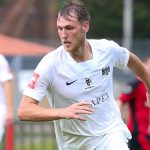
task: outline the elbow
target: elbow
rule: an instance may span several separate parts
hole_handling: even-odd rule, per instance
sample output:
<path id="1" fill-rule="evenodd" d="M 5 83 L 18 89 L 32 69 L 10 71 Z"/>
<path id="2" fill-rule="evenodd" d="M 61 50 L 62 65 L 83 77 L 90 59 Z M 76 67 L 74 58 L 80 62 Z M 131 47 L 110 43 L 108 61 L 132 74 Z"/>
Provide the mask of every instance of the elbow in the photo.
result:
<path id="1" fill-rule="evenodd" d="M 19 108 L 17 114 L 18 119 L 21 121 L 25 121 L 26 119 L 25 115 L 25 111 L 21 108 Z"/>
<path id="2" fill-rule="evenodd" d="M 20 104 L 17 112 L 17 116 L 20 121 L 33 121 L 35 114 L 36 111 L 35 110 L 36 107 L 35 106 L 39 103 L 37 101 L 33 100 L 28 97 L 23 97 L 23 98 Z"/>

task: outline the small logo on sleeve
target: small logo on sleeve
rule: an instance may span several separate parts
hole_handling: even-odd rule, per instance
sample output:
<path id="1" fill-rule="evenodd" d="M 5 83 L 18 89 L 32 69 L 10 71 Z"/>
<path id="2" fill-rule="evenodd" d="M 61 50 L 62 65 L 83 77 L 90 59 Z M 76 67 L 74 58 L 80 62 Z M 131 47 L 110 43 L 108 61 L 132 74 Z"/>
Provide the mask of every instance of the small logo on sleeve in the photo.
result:
<path id="1" fill-rule="evenodd" d="M 39 74 L 35 73 L 34 73 L 30 82 L 28 85 L 29 88 L 34 89 L 36 86 L 38 79 L 40 76 Z"/>
<path id="2" fill-rule="evenodd" d="M 110 67 L 109 66 L 102 69 L 102 75 L 108 75 L 110 71 Z"/>

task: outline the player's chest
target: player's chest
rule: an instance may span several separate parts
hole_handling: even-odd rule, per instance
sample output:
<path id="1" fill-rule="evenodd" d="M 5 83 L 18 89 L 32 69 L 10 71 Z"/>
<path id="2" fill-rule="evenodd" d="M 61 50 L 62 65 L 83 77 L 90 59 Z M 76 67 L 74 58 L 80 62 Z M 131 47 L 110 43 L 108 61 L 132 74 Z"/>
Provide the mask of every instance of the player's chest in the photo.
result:
<path id="1" fill-rule="evenodd" d="M 108 85 L 109 84 L 112 77 L 113 67 L 109 64 L 106 63 L 106 64 L 101 65 L 97 63 L 96 64 L 92 64 L 85 66 L 63 66 L 63 67 L 59 69 L 59 72 L 55 78 L 54 82 L 53 83 L 53 88 L 56 92 L 65 97 L 76 99 L 78 99 L 78 97 L 82 97 L 84 95 L 90 94 L 94 92 L 100 91 L 104 91 L 104 90 Z"/>

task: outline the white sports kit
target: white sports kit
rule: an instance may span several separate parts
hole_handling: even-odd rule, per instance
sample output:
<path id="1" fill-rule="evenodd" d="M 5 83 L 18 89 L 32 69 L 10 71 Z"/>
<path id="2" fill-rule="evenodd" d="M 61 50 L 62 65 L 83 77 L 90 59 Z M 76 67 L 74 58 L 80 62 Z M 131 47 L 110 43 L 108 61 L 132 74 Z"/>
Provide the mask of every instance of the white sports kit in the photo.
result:
<path id="1" fill-rule="evenodd" d="M 69 53 L 65 51 L 63 45 L 54 51 L 47 54 L 41 61 L 35 70 L 31 81 L 28 86 L 24 91 L 24 95 L 31 97 L 39 101 L 46 95 L 48 90 L 49 100 L 50 104 L 52 108 L 63 108 L 75 103 L 82 101 L 87 101 L 91 102 L 94 110 L 95 110 L 93 114 L 89 115 L 83 115 L 88 121 L 82 121 L 74 119 L 67 120 L 63 119 L 55 121 L 55 127 L 56 137 L 59 149 L 60 150 L 128 150 L 127 145 L 128 139 L 131 139 L 131 135 L 125 124 L 122 122 L 120 111 L 115 101 L 113 94 L 113 68 L 116 67 L 122 69 L 127 67 L 129 56 L 129 51 L 114 42 L 103 39 L 104 40 L 88 40 L 92 50 L 93 55 L 92 59 L 84 62 L 78 63 L 71 57 Z"/>
<path id="2" fill-rule="evenodd" d="M 4 56 L 0 54 L 0 140 L 1 142 L 4 131 L 4 125 L 5 119 L 6 107 L 5 98 L 3 86 L 3 82 L 8 81 L 6 80 L 11 80 L 13 77 L 12 73 L 11 73 L 9 65 L 7 61 Z"/>

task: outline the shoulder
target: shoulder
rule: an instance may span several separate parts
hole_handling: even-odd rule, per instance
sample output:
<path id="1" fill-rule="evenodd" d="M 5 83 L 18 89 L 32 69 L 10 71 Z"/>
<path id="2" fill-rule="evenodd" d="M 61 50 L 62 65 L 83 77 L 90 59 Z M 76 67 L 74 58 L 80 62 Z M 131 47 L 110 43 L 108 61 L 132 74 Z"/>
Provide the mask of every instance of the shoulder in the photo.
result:
<path id="1" fill-rule="evenodd" d="M 54 63 L 58 61 L 62 58 L 63 52 L 64 54 L 62 46 L 61 46 L 56 49 L 52 51 L 47 54 L 42 58 L 41 63 L 43 62 L 50 63 Z"/>
<path id="2" fill-rule="evenodd" d="M 63 51 L 63 47 L 61 46 L 56 49 L 50 52 L 43 57 L 45 58 L 52 57 L 57 55 L 57 56 L 61 55 L 61 54 Z"/>
<path id="3" fill-rule="evenodd" d="M 0 55 L 0 64 L 3 65 L 7 65 L 8 63 L 6 58 L 1 54 Z"/>
<path id="4" fill-rule="evenodd" d="M 97 49 L 97 51 L 104 53 L 106 53 L 110 54 L 117 50 L 117 48 L 118 50 L 120 46 L 115 42 L 111 40 L 103 39 L 91 39 L 87 41 L 90 43 L 91 47 L 94 47 L 92 48 Z"/>
<path id="5" fill-rule="evenodd" d="M 0 54 L 0 58 L 4 57 L 2 56 L 4 55 Z"/>
<path id="6" fill-rule="evenodd" d="M 36 72 L 38 70 L 48 70 L 52 68 L 52 67 L 55 68 L 59 67 L 60 63 L 61 65 L 62 60 L 64 53 L 63 55 L 64 51 L 63 53 L 63 48 L 61 47 L 59 47 L 53 51 L 50 52 L 43 57 L 39 63 L 36 68 Z"/>
<path id="7" fill-rule="evenodd" d="M 1 53 L 0 56 L 0 58 L 3 58 L 4 57 Z"/>
<path id="8" fill-rule="evenodd" d="M 1 54 L 0 55 L 0 60 L 2 61 L 7 59 Z"/>
<path id="9" fill-rule="evenodd" d="M 90 39 L 88 40 L 90 44 L 95 44 L 95 46 L 109 47 L 119 47 L 119 45 L 115 42 L 113 40 L 101 39 Z"/>

